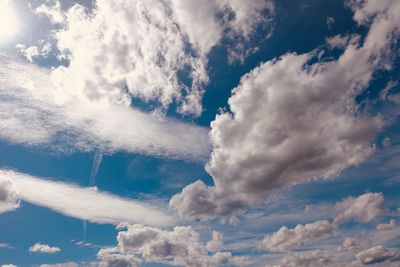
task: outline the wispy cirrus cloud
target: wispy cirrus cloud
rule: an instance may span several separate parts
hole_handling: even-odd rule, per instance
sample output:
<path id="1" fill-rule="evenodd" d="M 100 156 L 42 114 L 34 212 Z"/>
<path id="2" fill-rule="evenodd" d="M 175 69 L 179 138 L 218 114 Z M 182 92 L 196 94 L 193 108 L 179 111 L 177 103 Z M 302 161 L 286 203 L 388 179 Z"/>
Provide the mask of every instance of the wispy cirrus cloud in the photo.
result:
<path id="1" fill-rule="evenodd" d="M 96 223 L 107 223 L 116 225 L 123 222 L 138 223 L 161 226 L 169 225 L 175 222 L 174 218 L 158 208 L 137 200 L 119 197 L 93 188 L 83 188 L 79 186 L 62 182 L 54 181 L 47 179 L 34 177 L 29 175 L 7 170 L 0 170 L 0 176 L 1 180 L 6 179 L 12 182 L 13 186 L 17 189 L 19 198 L 25 201 L 36 205 L 45 207 L 64 215 Z"/>

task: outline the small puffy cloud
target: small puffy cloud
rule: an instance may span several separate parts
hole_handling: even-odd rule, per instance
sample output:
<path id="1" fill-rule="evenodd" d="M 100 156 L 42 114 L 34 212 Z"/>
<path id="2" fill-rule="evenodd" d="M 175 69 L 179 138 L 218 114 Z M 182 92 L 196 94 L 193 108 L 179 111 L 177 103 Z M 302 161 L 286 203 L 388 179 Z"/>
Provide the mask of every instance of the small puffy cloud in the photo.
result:
<path id="1" fill-rule="evenodd" d="M 382 246 L 376 246 L 360 252 L 356 255 L 357 260 L 360 264 L 367 265 L 381 263 L 386 263 L 400 261 L 400 250 L 398 249 L 387 249 Z"/>
<path id="2" fill-rule="evenodd" d="M 367 193 L 362 195 L 355 198 L 354 197 L 350 197 L 336 204 L 335 208 L 336 212 L 335 221 L 337 223 L 341 223 L 345 221 L 351 220 L 355 220 L 363 222 L 369 222 L 374 220 L 382 216 L 386 211 L 383 204 L 384 202 L 384 197 L 382 193 Z"/>
<path id="3" fill-rule="evenodd" d="M 14 210 L 18 208 L 20 204 L 19 195 L 18 191 L 12 181 L 9 177 L 2 175 L 0 175 L 0 213 L 1 213 Z"/>
<path id="4" fill-rule="evenodd" d="M 286 251 L 294 249 L 306 243 L 311 243 L 311 242 L 332 236 L 336 227 L 335 225 L 331 223 L 327 220 L 318 220 L 318 221 L 308 224 L 303 225 L 299 223 L 294 229 L 290 229 L 285 226 L 281 227 L 278 231 L 270 235 L 266 235 L 259 245 L 259 248 L 276 252 Z"/>
<path id="5" fill-rule="evenodd" d="M 17 267 L 17 265 L 11 264 L 5 264 L 1 265 L 1 267 Z"/>
<path id="6" fill-rule="evenodd" d="M 217 231 L 213 231 L 212 234 L 212 239 L 209 241 L 208 241 L 206 245 L 206 249 L 209 251 L 216 252 L 220 250 L 224 244 L 223 239 L 223 234 Z"/>
<path id="7" fill-rule="evenodd" d="M 195 266 L 218 266 L 222 264 L 239 264 L 243 263 L 244 259 L 240 257 L 234 257 L 228 252 L 218 252 L 214 254 L 209 254 L 205 246 L 200 242 L 198 233 L 194 231 L 191 227 L 176 226 L 170 231 L 160 229 L 141 225 L 128 225 L 126 231 L 120 231 L 117 237 L 118 247 L 102 249 L 98 252 L 99 261 L 107 263 L 111 261 L 124 262 L 131 264 L 125 266 L 134 266 L 140 262 L 165 262 L 172 265 Z"/>
<path id="8" fill-rule="evenodd" d="M 314 251 L 309 251 L 297 253 L 291 253 L 284 257 L 276 263 L 272 265 L 267 265 L 267 267 L 324 267 L 328 265 L 332 262 L 330 256 L 328 252 L 319 250 Z"/>
<path id="9" fill-rule="evenodd" d="M 362 245 L 360 244 L 359 240 L 356 239 L 351 237 L 347 237 L 343 242 L 342 245 L 341 245 L 337 248 L 337 252 L 341 252 L 350 251 L 358 250 L 362 249 Z"/>
<path id="10" fill-rule="evenodd" d="M 369 3 L 351 6 L 357 13 L 368 13 L 370 30 L 361 44 L 349 42 L 343 52 L 337 59 L 314 62 L 316 52 L 298 55 L 293 53 L 266 62 L 242 77 L 239 85 L 234 89 L 229 101 L 229 112 L 222 112 L 211 124 L 211 136 L 213 147 L 211 158 L 206 166 L 206 170 L 213 177 L 214 185 L 207 188 L 201 181 L 190 185 L 172 198 L 170 203 L 182 217 L 205 218 L 227 215 L 244 206 L 261 203 L 276 189 L 317 179 L 330 179 L 339 175 L 344 169 L 364 162 L 374 151 L 374 137 L 384 125 L 383 119 L 362 113 L 358 107 L 355 97 L 369 86 L 375 72 L 383 68 L 389 68 L 392 62 L 394 36 L 400 33 L 400 14 L 393 11 L 398 9 L 400 4 L 396 1 L 386 1 L 382 9 L 369 9 L 374 1 L 363 1 Z"/>
<path id="11" fill-rule="evenodd" d="M 379 231 L 386 231 L 391 230 L 397 227 L 398 226 L 395 220 L 392 219 L 388 222 L 390 223 L 386 223 L 378 224 L 376 228 Z"/>
<path id="12" fill-rule="evenodd" d="M 36 243 L 29 248 L 29 252 L 46 253 L 52 254 L 60 252 L 62 250 L 58 247 L 52 247 L 46 244 L 38 243 Z"/>

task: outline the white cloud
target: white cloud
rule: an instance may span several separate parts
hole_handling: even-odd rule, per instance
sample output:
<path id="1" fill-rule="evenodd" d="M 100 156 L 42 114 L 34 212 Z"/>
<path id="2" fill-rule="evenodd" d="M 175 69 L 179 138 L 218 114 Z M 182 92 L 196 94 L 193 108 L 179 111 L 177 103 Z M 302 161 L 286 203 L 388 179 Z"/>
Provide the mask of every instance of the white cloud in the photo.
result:
<path id="1" fill-rule="evenodd" d="M 369 222 L 375 220 L 380 217 L 384 214 L 386 210 L 383 205 L 384 201 L 383 193 L 366 193 L 356 198 L 350 197 L 336 204 L 336 210 L 335 223 L 341 223 L 350 220 L 357 220 L 363 222 Z"/>
<path id="2" fill-rule="evenodd" d="M 207 250 L 210 251 L 215 252 L 220 251 L 224 244 L 223 239 L 223 234 L 217 231 L 213 231 L 212 234 L 212 238 L 211 240 L 207 242 L 206 247 Z"/>
<path id="3" fill-rule="evenodd" d="M 177 103 L 177 111 L 184 114 L 200 115 L 202 111 L 201 101 L 205 85 L 208 81 L 207 67 L 208 53 L 225 38 L 243 41 L 249 40 L 259 25 L 268 25 L 273 11 L 272 1 L 251 0 L 244 4 L 240 1 L 234 0 L 183 1 L 179 0 L 169 1 L 156 0 L 144 1 L 130 1 L 98 0 L 93 9 L 89 10 L 77 4 L 63 12 L 58 1 L 53 1 L 52 5 L 37 7 L 35 12 L 49 17 L 57 26 L 54 38 L 62 58 L 68 59 L 69 63 L 68 67 L 58 67 L 52 72 L 53 81 L 61 91 L 84 99 L 129 105 L 132 97 L 141 99 L 148 102 L 153 101 L 158 102 L 158 107 L 164 112 L 173 102 Z M 246 53 L 250 42 L 240 46 L 228 47 L 237 54 Z"/>
<path id="4" fill-rule="evenodd" d="M 46 244 L 36 243 L 29 248 L 29 252 L 46 253 L 52 254 L 60 252 L 62 250 L 58 247 L 52 247 Z"/>
<path id="5" fill-rule="evenodd" d="M 306 243 L 314 242 L 314 241 L 333 236 L 336 226 L 332 224 L 327 220 L 318 220 L 318 221 L 311 223 L 303 225 L 299 223 L 294 229 L 289 229 L 285 226 L 281 227 L 278 231 L 270 235 L 266 235 L 259 245 L 259 248 L 276 252 L 286 251 L 291 250 L 300 246 Z"/>
<path id="6" fill-rule="evenodd" d="M 11 244 L 5 243 L 0 243 L 0 248 L 7 248 L 12 249 L 15 248 L 10 245 Z"/>
<path id="7" fill-rule="evenodd" d="M 17 267 L 17 265 L 11 264 L 5 264 L 1 265 L 1 267 Z"/>
<path id="8" fill-rule="evenodd" d="M 12 181 L 7 177 L 0 177 L 0 213 L 1 213 L 14 210 L 18 208 L 20 204 L 18 191 Z"/>
<path id="9" fill-rule="evenodd" d="M 392 219 L 388 222 L 390 223 L 386 223 L 378 224 L 376 228 L 379 231 L 386 231 L 391 230 L 397 227 L 398 226 L 395 220 Z"/>
<path id="10" fill-rule="evenodd" d="M 183 266 L 219 266 L 222 264 L 242 264 L 245 259 L 238 257 L 234 257 L 228 252 L 218 252 L 214 254 L 207 253 L 206 247 L 200 242 L 199 235 L 191 227 L 179 226 L 174 227 L 171 231 L 140 225 L 128 225 L 126 231 L 120 231 L 117 237 L 118 243 L 118 247 L 102 249 L 97 253 L 101 264 L 105 266 L 114 266 L 109 262 L 124 262 L 128 266 L 137 266 L 138 262 L 157 262 Z M 132 265 L 127 264 L 128 262 Z"/>
<path id="11" fill-rule="evenodd" d="M 400 250 L 396 249 L 387 249 L 381 246 L 376 246 L 360 252 L 356 255 L 357 261 L 361 264 L 366 265 L 380 263 L 387 263 L 391 262 L 400 261 Z"/>
<path id="12" fill-rule="evenodd" d="M 39 42 L 39 46 L 34 46 L 26 47 L 25 45 L 21 44 L 17 44 L 16 47 L 19 51 L 29 62 L 33 62 L 34 58 L 41 56 L 41 57 L 45 57 L 50 53 L 51 49 L 51 44 L 42 40 L 43 41 Z"/>
<path id="13" fill-rule="evenodd" d="M 52 23 L 57 24 L 61 24 L 66 20 L 65 15 L 62 10 L 60 1 L 56 0 L 52 0 L 48 2 L 52 4 L 53 5 L 47 5 L 43 4 L 34 9 L 34 13 L 38 14 L 38 15 L 47 17 Z"/>
<path id="14" fill-rule="evenodd" d="M 100 260 L 98 266 L 101 267 L 124 266 L 125 267 L 136 267 L 140 266 L 140 260 L 134 256 L 121 254 L 118 249 L 119 248 L 113 247 L 115 248 L 105 248 L 100 250 L 97 255 Z"/>
<path id="15" fill-rule="evenodd" d="M 360 241 L 355 238 L 349 237 L 343 241 L 342 245 L 341 245 L 337 248 L 337 252 L 341 252 L 350 251 L 358 250 L 362 249 L 362 244 L 361 246 Z"/>
<path id="16" fill-rule="evenodd" d="M 118 224 L 122 222 L 141 223 L 152 225 L 168 225 L 173 223 L 174 219 L 160 209 L 135 200 L 120 197 L 91 188 L 83 188 L 76 185 L 60 182 L 52 181 L 48 179 L 41 179 L 28 175 L 11 171 L 4 170 L 0 170 L 0 178 L 4 177 L 10 179 L 18 191 L 19 197 L 23 200 L 36 205 L 42 206 L 72 217 L 97 223 L 103 223 Z"/>
<path id="17" fill-rule="evenodd" d="M 130 107 L 102 105 L 90 102 L 82 102 L 78 99 L 71 98 L 51 87 L 50 79 L 48 70 L 13 60 L 4 56 L 0 56 L 0 85 L 2 89 L 0 93 L 0 138 L 13 143 L 32 145 L 44 145 L 63 150 L 75 149 L 90 150 L 99 147 L 103 152 L 123 151 L 170 157 L 203 160 L 209 156 L 208 129 L 166 118 L 151 115 Z"/>
<path id="18" fill-rule="evenodd" d="M 400 17 L 399 13 L 394 11 L 399 9 L 400 1 L 385 1 L 384 8 L 377 10 L 368 9 L 374 1 L 365 1 L 353 7 L 356 13 L 368 14 L 370 29 L 362 45 L 350 43 L 337 60 L 311 62 L 318 53 L 296 54 L 288 54 L 265 63 L 243 76 L 239 85 L 233 90 L 233 94 L 229 100 L 230 112 L 221 113 L 212 123 L 211 138 L 214 147 L 211 158 L 206 167 L 207 172 L 213 177 L 214 186 L 208 188 L 200 181 L 188 186 L 172 198 L 170 203 L 181 216 L 203 218 L 227 215 L 244 206 L 260 203 L 276 189 L 317 179 L 329 179 L 339 175 L 346 168 L 363 163 L 374 151 L 373 142 L 376 134 L 384 124 L 382 117 L 370 117 L 359 110 L 355 97 L 368 86 L 376 70 L 391 67 L 392 54 L 391 45 L 399 33 Z"/>

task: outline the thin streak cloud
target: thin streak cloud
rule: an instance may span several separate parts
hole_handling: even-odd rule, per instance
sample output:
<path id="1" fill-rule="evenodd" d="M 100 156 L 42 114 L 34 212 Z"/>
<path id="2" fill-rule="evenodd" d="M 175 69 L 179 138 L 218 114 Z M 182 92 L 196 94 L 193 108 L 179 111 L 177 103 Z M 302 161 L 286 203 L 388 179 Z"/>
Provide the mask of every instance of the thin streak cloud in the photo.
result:
<path id="1" fill-rule="evenodd" d="M 18 191 L 20 198 L 25 201 L 36 205 L 45 207 L 64 215 L 96 223 L 109 224 L 117 224 L 125 222 L 134 223 L 141 223 L 150 225 L 161 226 L 171 225 L 175 221 L 171 216 L 164 212 L 159 208 L 151 206 L 142 202 L 120 197 L 91 188 L 83 188 L 79 186 L 63 182 L 59 182 L 42 179 L 33 176 L 2 169 L 0 172 L 0 179 L 10 179 Z"/>

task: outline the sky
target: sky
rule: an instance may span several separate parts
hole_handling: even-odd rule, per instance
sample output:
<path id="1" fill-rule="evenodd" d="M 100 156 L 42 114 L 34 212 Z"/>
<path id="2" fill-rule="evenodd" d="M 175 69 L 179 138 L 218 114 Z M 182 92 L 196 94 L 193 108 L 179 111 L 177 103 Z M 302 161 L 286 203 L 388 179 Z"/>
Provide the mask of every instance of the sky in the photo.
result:
<path id="1" fill-rule="evenodd" d="M 400 2 L 396 0 L 247 0 L 0 0 L 0 266 L 78 267 L 193 266 L 331 267 L 400 266 L 400 141 L 399 135 L 400 93 Z"/>

